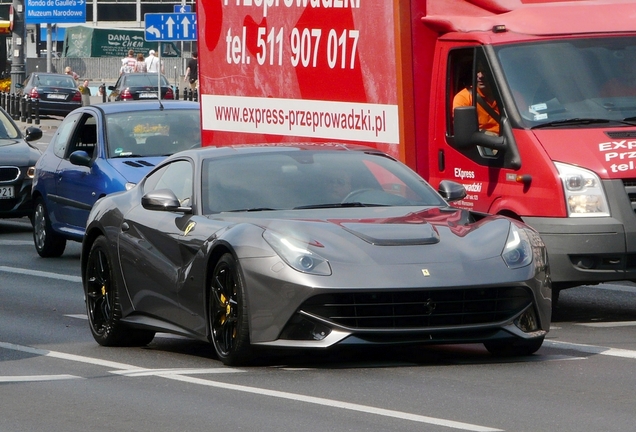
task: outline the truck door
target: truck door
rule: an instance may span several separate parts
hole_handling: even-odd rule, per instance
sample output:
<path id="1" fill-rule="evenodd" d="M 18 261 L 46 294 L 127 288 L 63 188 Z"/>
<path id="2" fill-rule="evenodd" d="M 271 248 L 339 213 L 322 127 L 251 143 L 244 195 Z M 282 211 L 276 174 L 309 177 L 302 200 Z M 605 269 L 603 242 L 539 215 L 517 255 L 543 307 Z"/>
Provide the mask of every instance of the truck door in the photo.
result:
<path id="1" fill-rule="evenodd" d="M 444 120 L 445 140 L 438 140 L 437 157 L 431 165 L 431 183 L 436 184 L 443 179 L 452 179 L 463 184 L 467 191 L 466 199 L 453 203 L 459 207 L 487 212 L 494 201 L 503 193 L 497 186 L 501 177 L 505 178 L 506 172 L 518 168 L 519 158 L 514 146 L 504 145 L 503 142 L 514 142 L 510 128 L 506 123 L 506 112 L 493 72 L 482 48 L 478 47 L 452 49 L 448 51 L 446 86 L 444 98 Z M 475 126 L 468 140 L 461 141 L 459 137 L 464 125 L 465 114 L 469 114 Z M 441 126 L 440 120 L 436 125 Z"/>

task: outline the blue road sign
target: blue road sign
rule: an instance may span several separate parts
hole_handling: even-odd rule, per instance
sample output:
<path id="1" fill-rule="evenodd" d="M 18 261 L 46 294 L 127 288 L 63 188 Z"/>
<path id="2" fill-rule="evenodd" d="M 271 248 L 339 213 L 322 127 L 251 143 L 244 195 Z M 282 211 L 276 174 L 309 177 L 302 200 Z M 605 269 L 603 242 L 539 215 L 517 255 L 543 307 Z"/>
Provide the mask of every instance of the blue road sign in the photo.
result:
<path id="1" fill-rule="evenodd" d="M 147 13 L 144 15 L 145 25 L 145 41 L 192 41 L 197 40 L 197 26 L 196 13 Z"/>
<path id="2" fill-rule="evenodd" d="M 191 5 L 174 5 L 174 13 L 190 13 L 191 11 Z"/>
<path id="3" fill-rule="evenodd" d="M 25 20 L 27 24 L 44 24 L 67 23 L 86 23 L 86 4 L 85 0 L 62 1 L 40 0 L 25 0 Z"/>

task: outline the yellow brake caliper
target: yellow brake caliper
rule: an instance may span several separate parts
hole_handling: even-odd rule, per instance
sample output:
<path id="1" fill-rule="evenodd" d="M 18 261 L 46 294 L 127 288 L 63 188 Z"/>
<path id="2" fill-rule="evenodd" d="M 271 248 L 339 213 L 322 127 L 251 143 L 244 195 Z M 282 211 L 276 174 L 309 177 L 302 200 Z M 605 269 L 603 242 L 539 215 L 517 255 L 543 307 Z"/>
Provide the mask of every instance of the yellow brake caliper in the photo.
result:
<path id="1" fill-rule="evenodd" d="M 221 294 L 220 299 L 221 303 L 226 306 L 226 311 L 225 315 L 221 317 L 221 321 L 220 324 L 223 325 L 226 321 L 227 316 L 230 314 L 230 307 L 229 303 L 224 295 L 225 294 Z"/>

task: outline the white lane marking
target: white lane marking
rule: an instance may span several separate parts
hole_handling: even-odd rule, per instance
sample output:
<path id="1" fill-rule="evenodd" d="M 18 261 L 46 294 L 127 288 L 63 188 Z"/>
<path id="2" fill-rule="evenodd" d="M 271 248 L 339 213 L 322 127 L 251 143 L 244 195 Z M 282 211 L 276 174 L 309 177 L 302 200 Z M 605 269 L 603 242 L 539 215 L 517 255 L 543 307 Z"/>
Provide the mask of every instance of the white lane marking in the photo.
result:
<path id="1" fill-rule="evenodd" d="M 63 380 L 74 379 L 83 379 L 82 377 L 71 375 L 63 375 L 48 375 L 26 376 L 0 376 L 0 383 L 30 382 L 45 381 Z"/>
<path id="2" fill-rule="evenodd" d="M 624 322 L 607 322 L 585 323 L 576 323 L 575 325 L 588 327 L 599 328 L 606 328 L 623 327 L 636 326 L 636 321 L 626 321 Z"/>
<path id="3" fill-rule="evenodd" d="M 291 400 L 305 402 L 315 405 L 319 405 L 372 414 L 422 423 L 437 425 L 457 429 L 469 431 L 490 432 L 502 431 L 503 430 L 466 423 L 420 415 L 346 402 L 279 391 L 212 381 L 198 378 L 181 375 L 171 375 L 165 377 L 174 380 L 213 387 Z"/>
<path id="4" fill-rule="evenodd" d="M 152 376 L 180 375 L 205 374 L 235 373 L 244 371 L 236 369 L 226 368 L 164 368 L 160 369 L 127 370 L 121 371 L 111 371 L 111 373 L 119 375 L 131 377 Z"/>
<path id="5" fill-rule="evenodd" d="M 219 382 L 173 373 L 169 373 L 167 369 L 160 369 L 156 376 L 174 380 L 212 387 L 226 389 L 296 401 L 360 412 L 423 423 L 438 425 L 461 430 L 480 432 L 498 432 L 503 430 L 454 421 L 369 406 L 291 393 Z M 40 349 L 3 342 L 0 342 L 0 348 L 4 348 L 67 360 L 103 366 L 117 370 L 110 373 L 133 376 L 142 376 L 152 370 L 116 362 L 59 352 Z M 243 372 L 237 369 L 231 370 L 237 372 Z"/>
<path id="6" fill-rule="evenodd" d="M 572 350 L 586 353 L 604 355 L 608 356 L 632 359 L 636 359 L 636 351 L 632 350 L 621 349 L 591 345 L 558 341 L 546 340 L 543 345 L 554 348 Z"/>
<path id="7" fill-rule="evenodd" d="M 3 266 L 0 266 L 0 271 L 5 272 L 19 274 L 48 278 L 68 281 L 73 282 L 82 282 L 81 277 L 48 272 L 41 271 L 28 269 L 19 268 Z"/>
<path id="8" fill-rule="evenodd" d="M 143 370 L 143 368 L 138 368 L 127 364 L 106 360 L 76 355 L 60 352 L 46 350 L 4 342 L 0 342 L 0 348 L 8 349 L 43 356 L 84 363 L 106 367 L 111 369 L 128 370 Z"/>
<path id="9" fill-rule="evenodd" d="M 0 240 L 0 245 L 13 246 L 21 246 L 28 245 L 33 246 L 33 241 L 17 240 Z"/>

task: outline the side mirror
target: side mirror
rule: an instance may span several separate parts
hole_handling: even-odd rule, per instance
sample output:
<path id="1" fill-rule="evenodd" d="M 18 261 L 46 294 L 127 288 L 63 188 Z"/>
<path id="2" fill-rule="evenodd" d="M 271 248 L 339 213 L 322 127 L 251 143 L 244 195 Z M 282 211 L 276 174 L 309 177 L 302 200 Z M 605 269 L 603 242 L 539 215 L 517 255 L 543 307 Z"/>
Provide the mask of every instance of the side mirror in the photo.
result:
<path id="1" fill-rule="evenodd" d="M 113 90 L 115 90 L 115 86 L 111 85 L 110 84 L 107 88 L 112 91 Z"/>
<path id="2" fill-rule="evenodd" d="M 90 155 L 85 151 L 81 150 L 77 150 L 72 153 L 69 157 L 69 161 L 74 165 L 90 167 L 92 166 L 92 159 Z"/>
<path id="3" fill-rule="evenodd" d="M 29 127 L 25 130 L 25 139 L 27 142 L 39 140 L 43 135 L 42 130 L 39 128 L 33 126 Z"/>
<path id="4" fill-rule="evenodd" d="M 506 141 L 503 136 L 496 136 L 485 133 L 479 131 L 479 127 L 476 107 L 472 106 L 455 108 L 453 115 L 454 141 L 454 146 L 459 149 L 465 149 L 474 146 L 478 146 L 503 151 L 507 149 Z"/>
<path id="5" fill-rule="evenodd" d="M 457 201 L 464 198 L 467 193 L 465 187 L 461 184 L 453 181 L 447 180 L 442 180 L 439 185 L 438 191 L 443 198 L 448 202 Z"/>
<path id="6" fill-rule="evenodd" d="M 455 147 L 462 149 L 471 147 L 473 145 L 472 140 L 472 136 L 479 131 L 476 108 L 473 106 L 467 106 L 463 107 L 454 108 L 453 116 L 454 142 Z"/>
<path id="7" fill-rule="evenodd" d="M 141 201 L 142 207 L 148 210 L 163 211 L 173 211 L 187 213 L 191 213 L 192 209 L 191 207 L 182 207 L 178 199 L 172 190 L 165 188 L 167 189 L 161 189 L 149 192 L 142 197 Z"/>

